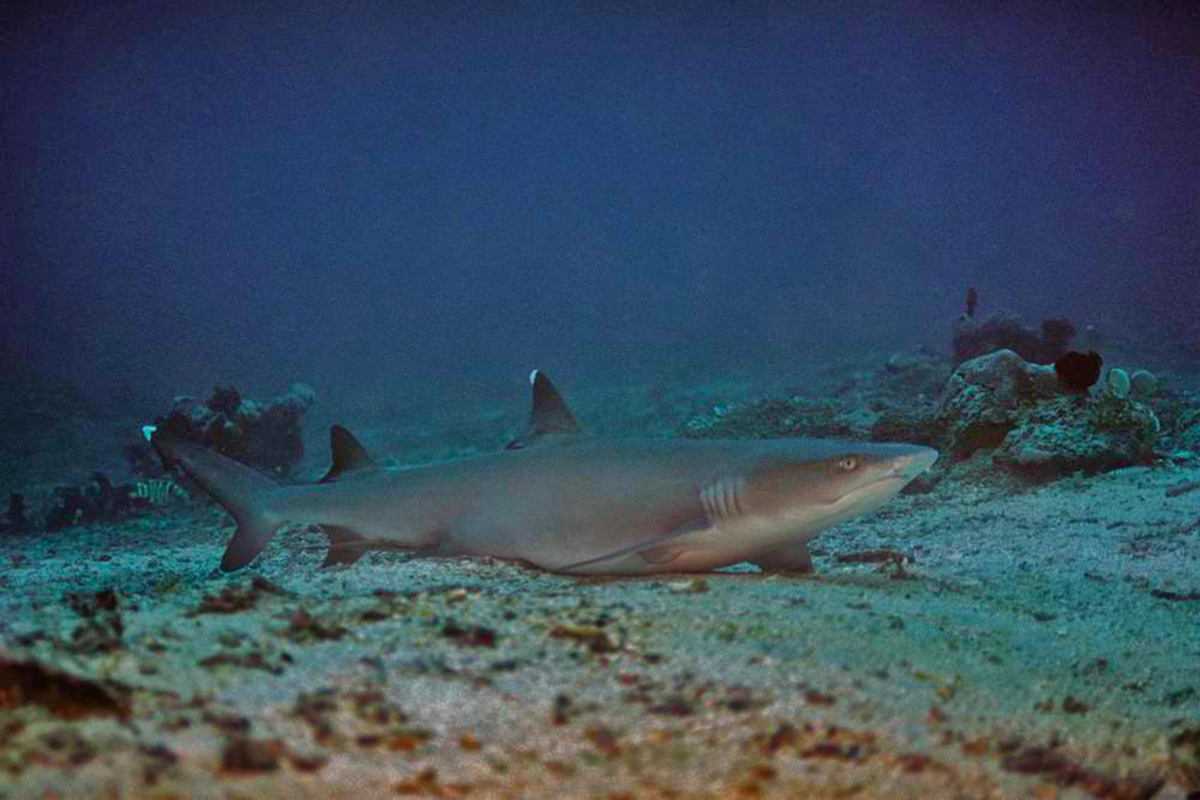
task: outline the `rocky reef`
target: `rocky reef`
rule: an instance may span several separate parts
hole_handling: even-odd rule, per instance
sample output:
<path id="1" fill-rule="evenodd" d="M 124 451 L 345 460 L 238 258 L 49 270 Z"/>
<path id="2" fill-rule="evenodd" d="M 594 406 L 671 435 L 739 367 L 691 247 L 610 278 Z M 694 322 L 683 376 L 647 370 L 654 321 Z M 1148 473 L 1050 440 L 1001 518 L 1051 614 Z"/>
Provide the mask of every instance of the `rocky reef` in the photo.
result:
<path id="1" fill-rule="evenodd" d="M 846 438 L 880 441 L 899 441 L 935 445 L 940 437 L 933 420 L 937 399 L 952 371 L 945 359 L 931 352 L 895 354 L 877 369 L 849 371 L 828 385 L 798 386 L 789 390 L 786 397 L 765 398 L 751 402 L 734 402 L 716 405 L 708 412 L 691 417 L 673 433 L 684 438 L 762 438 L 785 437 Z"/>
<path id="2" fill-rule="evenodd" d="M 1001 350 L 963 363 L 949 379 L 939 407 L 938 421 L 945 450 L 952 459 L 967 459 L 982 451 L 990 452 L 995 465 L 1027 480 L 1038 482 L 1077 473 L 1092 474 L 1154 460 L 1156 442 L 1164 428 L 1152 408 L 1145 402 L 1103 390 L 1081 395 L 1063 386 L 1052 367 L 1029 363 L 1010 350 Z"/>
<path id="3" fill-rule="evenodd" d="M 189 500 L 185 481 L 166 474 L 163 465 L 146 440 L 136 418 L 96 419 L 78 394 L 63 389 L 62 393 L 29 391 L 0 411 L 0 427 L 14 432 L 5 436 L 7 467 L 32 462 L 43 467 L 35 473 L 28 469 L 8 473 L 9 499 L 0 516 L 0 535 L 51 532 L 86 524 L 113 523 Z M 167 414 L 156 419 L 156 426 L 260 469 L 287 476 L 304 455 L 301 423 L 316 394 L 307 385 L 296 383 L 280 396 L 262 402 L 245 398 L 233 387 L 218 387 L 205 403 L 178 396 Z M 80 475 L 76 461 L 91 465 L 90 471 Z M 109 453 L 106 459 L 96 458 L 89 449 Z"/>
<path id="4" fill-rule="evenodd" d="M 156 420 L 155 424 L 159 428 L 251 466 L 289 476 L 304 455 L 301 419 L 315 400 L 315 393 L 307 384 L 295 383 L 284 394 L 266 401 L 257 401 L 243 398 L 238 390 L 232 387 L 217 387 L 207 402 L 201 403 L 190 397 L 177 397 L 169 414 Z"/>
<path id="5" fill-rule="evenodd" d="M 716 405 L 711 412 L 689 419 L 675 434 L 688 437 L 832 437 L 917 443 L 939 448 L 944 457 L 934 473 L 913 483 L 907 491 L 926 491 L 958 464 L 979 459 L 1024 482 L 1039 483 L 1076 474 L 1089 475 L 1138 464 L 1146 464 L 1166 455 L 1185 460 L 1200 450 L 1200 411 L 1185 397 L 1165 389 L 1148 373 L 1135 382 L 1110 379 L 1083 392 L 1063 379 L 1053 366 L 1031 363 L 1012 350 L 1000 349 L 953 367 L 942 357 L 930 352 L 894 355 L 879 369 L 855 374 L 828 394 L 766 398 L 753 402 Z M 1113 370 L 1117 379 L 1125 372 Z"/>
<path id="6" fill-rule="evenodd" d="M 70 527 L 74 525 L 98 522 L 116 522 L 149 509 L 152 505 L 148 498 L 139 495 L 135 483 L 114 485 L 110 478 L 101 472 L 95 472 L 90 483 L 82 486 L 68 485 L 56 487 L 55 502 L 46 508 L 42 516 L 45 529 L 51 531 Z"/>
<path id="7" fill-rule="evenodd" d="M 0 534 L 23 532 L 31 527 L 31 522 L 28 516 L 25 498 L 23 494 L 14 492 L 10 494 L 6 512 L 0 519 Z"/>

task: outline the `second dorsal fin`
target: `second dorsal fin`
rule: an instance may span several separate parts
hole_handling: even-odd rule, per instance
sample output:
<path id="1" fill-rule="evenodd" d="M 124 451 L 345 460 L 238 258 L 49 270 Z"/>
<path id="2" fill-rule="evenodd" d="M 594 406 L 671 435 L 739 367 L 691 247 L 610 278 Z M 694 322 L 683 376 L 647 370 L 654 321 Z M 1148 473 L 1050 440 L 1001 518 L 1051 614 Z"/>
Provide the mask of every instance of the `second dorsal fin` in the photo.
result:
<path id="1" fill-rule="evenodd" d="M 317 483 L 326 483 L 334 481 L 347 472 L 374 467 L 374 463 L 361 443 L 345 428 L 339 425 L 332 425 L 330 432 L 331 454 L 332 464 L 325 475 Z"/>
<path id="2" fill-rule="evenodd" d="M 527 430 L 508 444 L 506 449 L 519 449 L 530 446 L 546 435 L 579 435 L 581 431 L 577 422 L 563 399 L 548 377 L 538 370 L 533 370 L 530 375 L 532 394 L 532 404 L 530 418 Z"/>

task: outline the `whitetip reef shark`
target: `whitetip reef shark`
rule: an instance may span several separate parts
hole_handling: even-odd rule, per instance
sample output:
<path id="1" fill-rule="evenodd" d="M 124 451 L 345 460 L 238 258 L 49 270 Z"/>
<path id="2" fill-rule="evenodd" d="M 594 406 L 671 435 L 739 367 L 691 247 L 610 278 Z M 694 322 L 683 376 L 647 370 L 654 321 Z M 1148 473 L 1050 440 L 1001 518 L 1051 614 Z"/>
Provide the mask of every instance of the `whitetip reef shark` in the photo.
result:
<path id="1" fill-rule="evenodd" d="M 880 507 L 938 459 L 938 451 L 918 445 L 806 439 L 595 439 L 583 435 L 572 413 L 543 372 L 531 373 L 533 401 L 528 429 L 501 452 L 394 471 L 376 468 L 363 447 L 344 427 L 331 428 L 332 467 L 316 485 L 285 485 L 245 465 L 160 430 L 153 432 L 151 442 L 167 463 L 177 463 L 235 517 L 237 529 L 224 554 L 220 569 L 230 571 L 245 567 L 265 548 L 276 529 L 295 523 L 316 523 L 327 533 L 331 544 L 323 566 L 354 563 L 367 549 L 396 549 L 437 556 L 486 556 L 525 562 L 557 573 L 619 575 L 704 571 L 748 561 L 767 571 L 811 572 L 808 541 L 829 527 Z"/>

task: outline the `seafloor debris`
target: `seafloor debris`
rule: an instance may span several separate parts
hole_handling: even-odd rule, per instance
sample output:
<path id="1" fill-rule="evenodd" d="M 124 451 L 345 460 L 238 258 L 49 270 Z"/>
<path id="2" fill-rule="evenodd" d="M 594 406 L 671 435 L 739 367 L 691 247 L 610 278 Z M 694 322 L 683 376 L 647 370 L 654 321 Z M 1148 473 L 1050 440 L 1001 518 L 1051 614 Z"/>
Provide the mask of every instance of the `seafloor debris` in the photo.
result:
<path id="1" fill-rule="evenodd" d="M 799 735 L 795 726 L 788 722 L 781 722 L 770 735 L 761 740 L 761 744 L 763 751 L 768 754 L 772 754 L 786 747 L 794 746 L 799 740 Z"/>
<path id="2" fill-rule="evenodd" d="M 612 641 L 607 632 L 597 627 L 571 624 L 558 624 L 550 629 L 549 634 L 551 638 L 572 640 L 581 644 L 585 644 L 590 652 L 598 654 L 616 652 L 621 648 Z"/>
<path id="3" fill-rule="evenodd" d="M 670 716 L 689 716 L 696 712 L 692 702 L 681 694 L 672 694 L 665 697 L 659 702 L 648 707 L 647 711 L 652 714 Z"/>
<path id="4" fill-rule="evenodd" d="M 1150 593 L 1152 597 L 1172 601 L 1200 601 L 1200 591 L 1187 592 L 1183 593 L 1160 589 L 1153 589 Z"/>
<path id="5" fill-rule="evenodd" d="M 17 708 L 27 705 L 41 706 L 60 719 L 73 720 L 94 716 L 109 716 L 125 719 L 131 714 L 131 690 L 123 685 L 112 681 L 83 678 L 64 672 L 35 660 L 10 659 L 0 655 L 0 710 Z"/>
<path id="6" fill-rule="evenodd" d="M 144 783 L 149 786 L 155 785 L 163 774 L 168 771 L 179 763 L 179 757 L 174 751 L 162 744 L 143 744 L 138 747 L 139 754 L 146 760 L 142 768 L 142 778 Z"/>
<path id="7" fill-rule="evenodd" d="M 809 706 L 822 706 L 827 707 L 836 704 L 836 698 L 832 695 L 820 691 L 804 685 L 799 687 L 802 690 L 805 701 Z"/>
<path id="8" fill-rule="evenodd" d="M 553 707 L 552 720 L 552 724 L 557 725 L 563 725 L 570 721 L 572 705 L 572 700 L 568 695 L 561 693 L 555 696 Z"/>
<path id="9" fill-rule="evenodd" d="M 349 630 L 343 626 L 335 624 L 327 624 L 310 614 L 306 609 L 300 608 L 290 616 L 288 627 L 282 632 L 284 637 L 291 641 L 298 643 L 338 640 L 349 634 Z"/>
<path id="10" fill-rule="evenodd" d="M 71 647 L 76 653 L 91 654 L 116 651 L 123 647 L 122 637 L 124 632 L 124 626 L 119 606 L 118 595 L 113 589 L 109 588 L 89 594 L 79 594 L 73 593 L 66 595 L 66 602 L 84 621 L 72 631 Z"/>
<path id="11" fill-rule="evenodd" d="M 441 630 L 441 635 L 446 638 L 461 646 L 495 648 L 497 636 L 494 630 L 478 625 L 462 627 L 455 619 L 451 618 L 446 621 Z"/>
<path id="12" fill-rule="evenodd" d="M 1161 789 L 1165 782 L 1163 777 L 1156 775 L 1132 775 L 1120 778 L 1106 777 L 1082 765 L 1054 749 L 1040 745 L 1026 746 L 1007 744 L 1011 749 L 1001 759 L 1000 766 L 1007 771 L 1028 775 L 1038 775 L 1060 787 L 1077 787 L 1098 798 L 1117 798 L 1132 800 L 1149 800 Z"/>
<path id="13" fill-rule="evenodd" d="M 223 771 L 230 773 L 255 773 L 270 772 L 279 769 L 281 758 L 284 752 L 284 743 L 277 739 L 265 740 L 253 739 L 242 735 L 229 739 L 222 752 L 221 764 Z"/>
<path id="14" fill-rule="evenodd" d="M 327 687 L 310 692 L 301 693 L 297 697 L 292 709 L 292 714 L 305 722 L 309 727 L 314 740 L 319 744 L 326 744 L 334 740 L 336 731 L 332 718 L 338 711 L 338 693 L 335 689 Z"/>
<path id="15" fill-rule="evenodd" d="M 414 603 L 411 597 L 403 597 L 394 591 L 383 589 L 376 589 L 370 594 L 373 599 L 372 604 L 358 613 L 357 618 L 360 622 L 371 623 L 379 622 L 397 617 L 403 617 L 413 610 Z"/>
<path id="16" fill-rule="evenodd" d="M 227 585 L 216 595 L 207 594 L 203 596 L 198 607 L 188 612 L 189 617 L 204 614 L 230 614 L 253 609 L 263 594 L 284 595 L 288 592 L 267 579 L 256 575 L 247 585 Z"/>
<path id="17" fill-rule="evenodd" d="M 1194 792 L 1200 792 L 1200 725 L 1183 729 L 1171 736 L 1168 742 L 1170 749 L 1169 769 L 1174 779 Z"/>
<path id="18" fill-rule="evenodd" d="M 410 715 L 376 686 L 346 690 L 327 687 L 299 694 L 290 713 L 308 726 L 315 744 L 322 746 L 339 746 L 351 743 L 358 747 L 369 748 L 381 747 L 392 752 L 405 752 L 415 750 L 434 738 L 432 730 L 410 724 Z"/>
<path id="19" fill-rule="evenodd" d="M 394 790 L 397 795 L 405 796 L 412 795 L 431 797 L 464 796 L 469 792 L 458 789 L 449 795 L 446 790 L 451 789 L 450 785 L 444 786 L 439 782 L 438 771 L 434 768 L 426 768 L 421 770 L 412 778 L 404 780 L 395 785 Z"/>
<path id="20" fill-rule="evenodd" d="M 615 758 L 621 754 L 621 748 L 619 741 L 619 735 L 611 728 L 601 725 L 585 727 L 584 736 L 597 750 L 610 759 Z"/>
<path id="21" fill-rule="evenodd" d="M 268 672 L 273 675 L 282 675 L 286 668 L 280 663 L 272 663 L 265 654 L 257 651 L 252 651 L 245 653 L 218 653 L 200 660 L 198 664 L 203 667 L 210 669 L 221 666 L 231 666 Z M 280 662 L 291 662 L 290 656 L 285 653 L 279 656 Z"/>
<path id="22" fill-rule="evenodd" d="M 675 581 L 671 581 L 666 584 L 669 590 L 673 593 L 681 594 L 698 593 L 703 593 L 709 591 L 709 584 L 704 578 L 689 578 L 683 580 Z"/>
<path id="23" fill-rule="evenodd" d="M 1196 480 L 1177 484 L 1165 490 L 1165 496 L 1170 497 L 1176 497 L 1195 490 L 1200 489 L 1200 480 Z"/>
<path id="24" fill-rule="evenodd" d="M 756 693 L 754 689 L 744 686 L 730 686 L 725 691 L 725 696 L 717 701 L 716 705 L 737 713 L 747 712 L 761 709 L 770 705 L 771 700 Z"/>
<path id="25" fill-rule="evenodd" d="M 889 550 L 872 550 L 860 552 L 836 554 L 835 558 L 839 563 L 858 564 L 875 563 L 890 564 L 894 569 L 890 577 L 897 579 L 904 579 L 912 577 L 904 568 L 905 555 L 897 551 Z"/>

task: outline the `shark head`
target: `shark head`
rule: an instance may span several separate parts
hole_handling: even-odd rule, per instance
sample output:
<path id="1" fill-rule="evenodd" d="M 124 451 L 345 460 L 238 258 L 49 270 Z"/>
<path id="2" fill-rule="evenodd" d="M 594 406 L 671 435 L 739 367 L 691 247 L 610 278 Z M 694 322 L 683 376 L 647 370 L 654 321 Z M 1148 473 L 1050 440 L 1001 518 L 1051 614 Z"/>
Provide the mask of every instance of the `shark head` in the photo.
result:
<path id="1" fill-rule="evenodd" d="M 734 518 L 741 517 L 743 531 L 757 537 L 810 537 L 847 519 L 873 511 L 898 494 L 904 486 L 933 465 L 939 455 L 936 450 L 918 445 L 865 443 L 830 440 L 797 440 L 780 444 L 777 451 L 760 460 L 738 478 L 728 490 L 711 490 L 710 496 L 726 495 L 727 500 L 714 499 L 710 504 L 710 515 L 736 523 Z"/>

